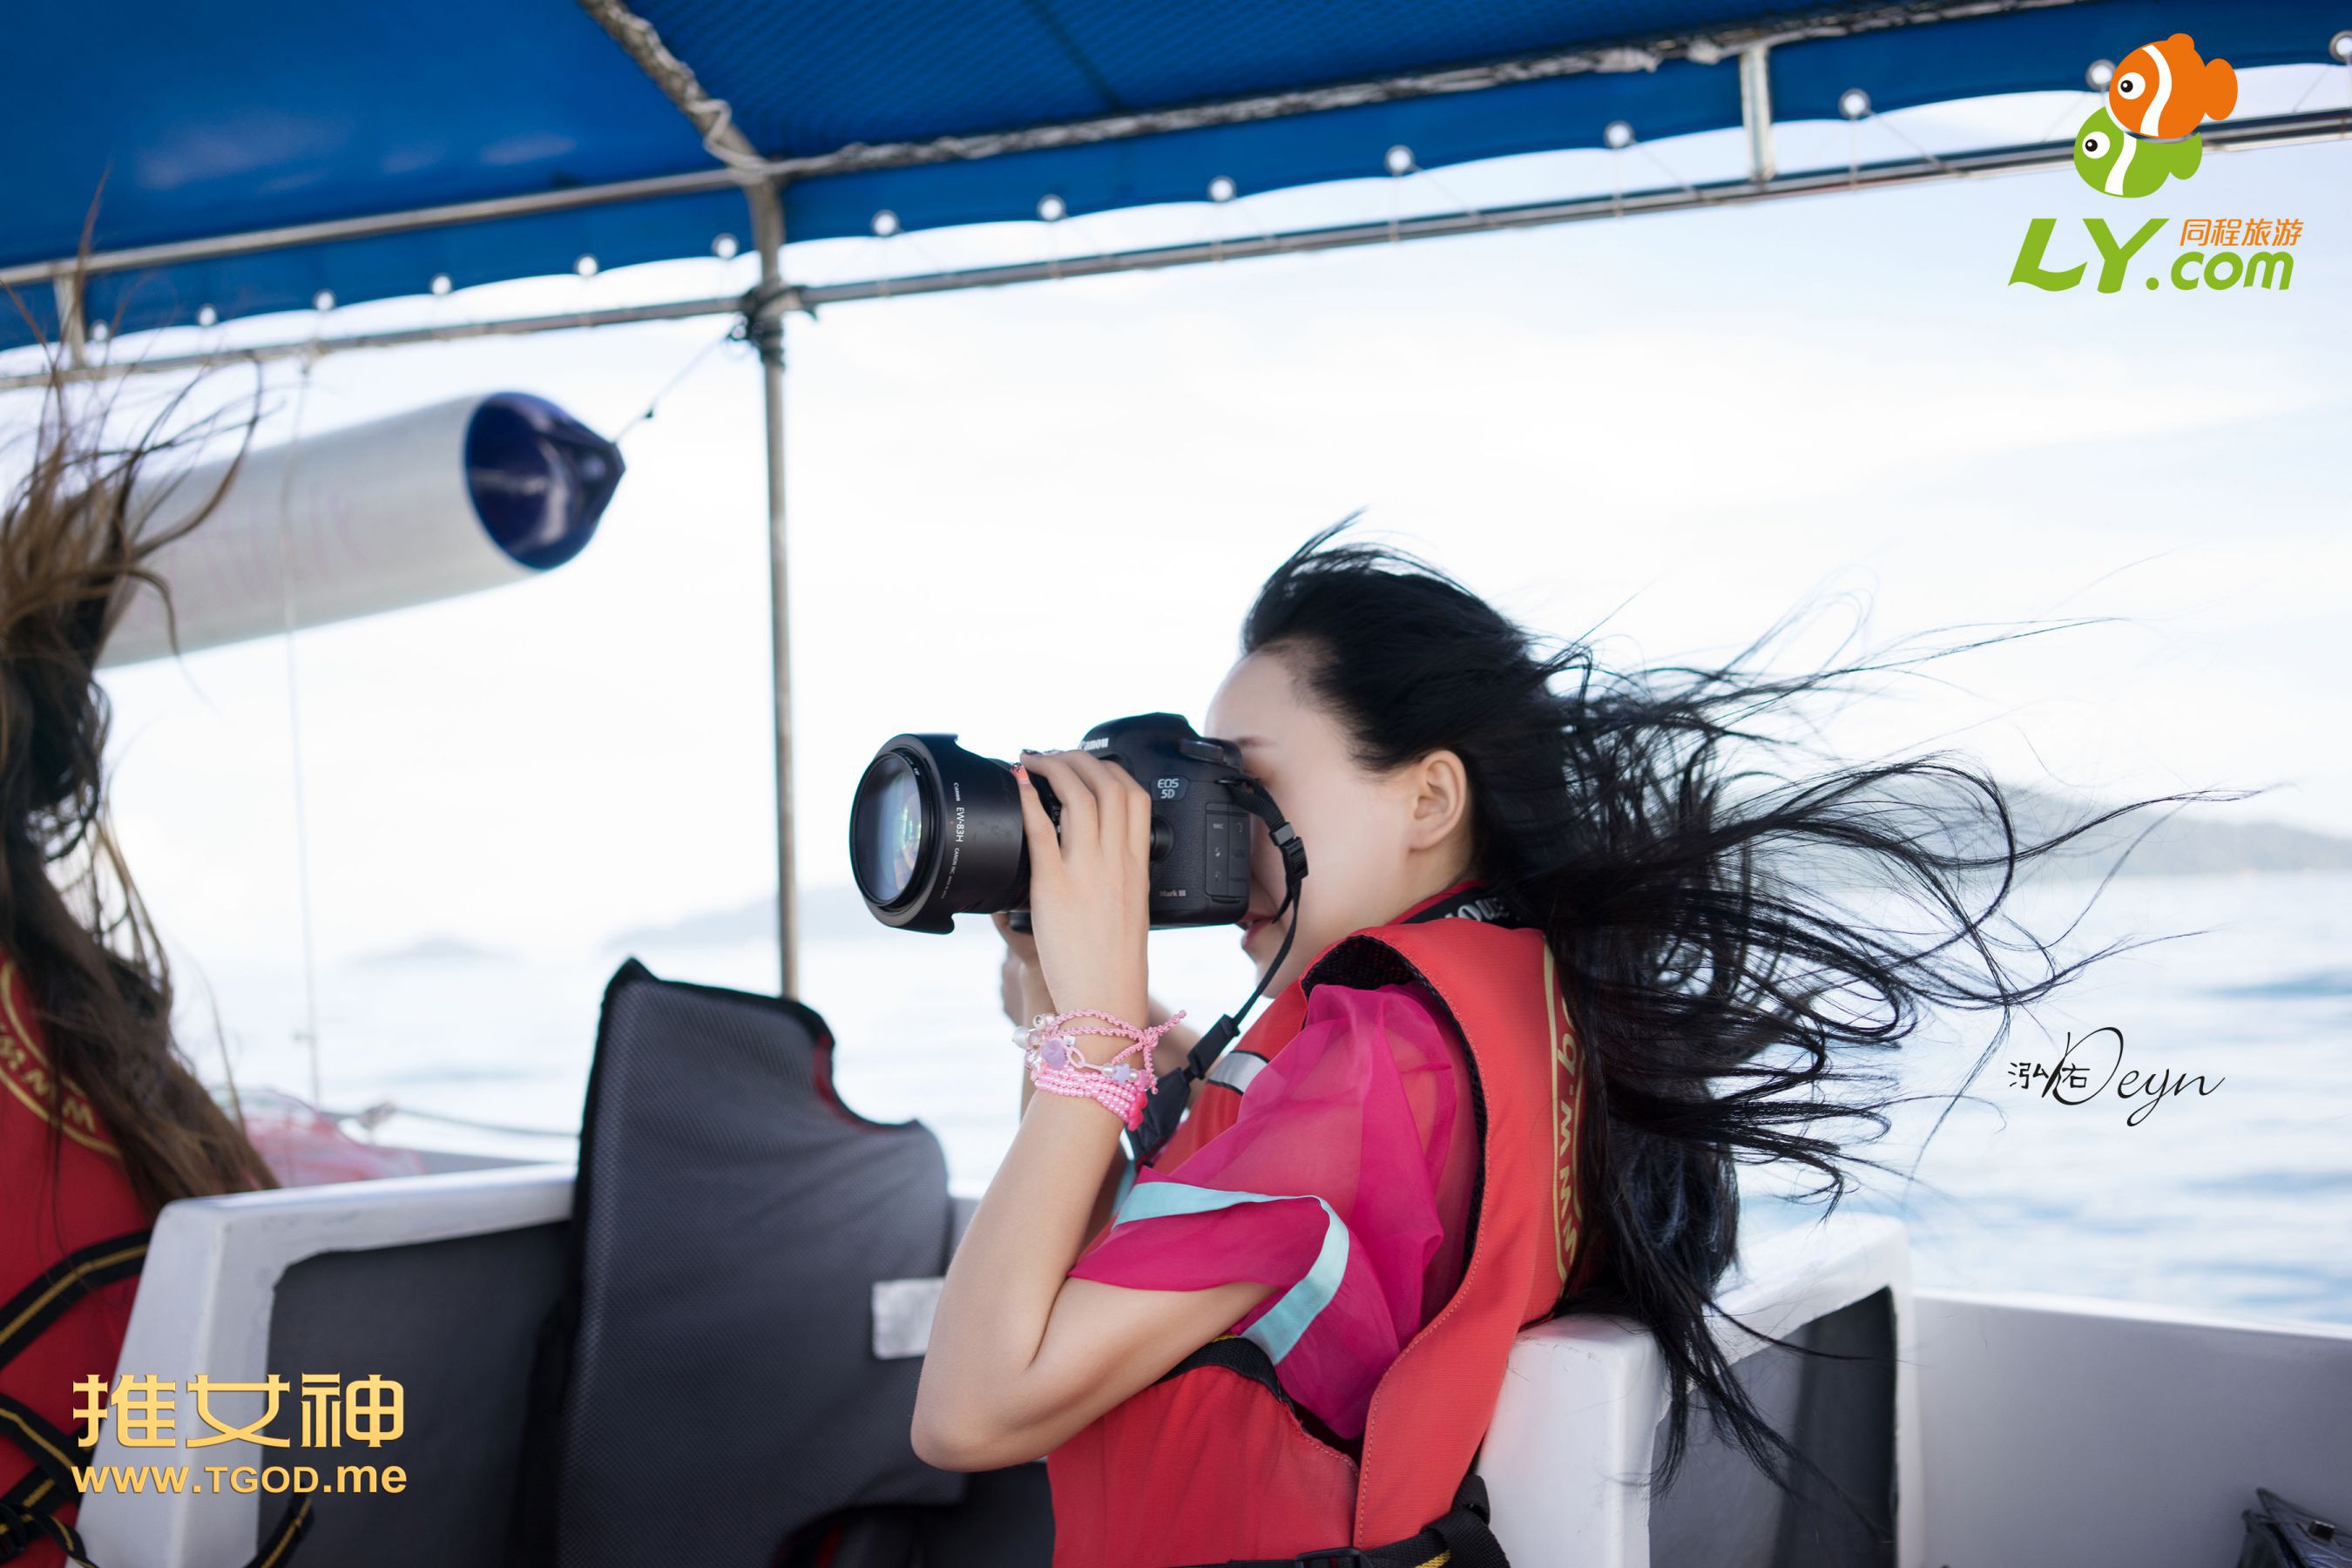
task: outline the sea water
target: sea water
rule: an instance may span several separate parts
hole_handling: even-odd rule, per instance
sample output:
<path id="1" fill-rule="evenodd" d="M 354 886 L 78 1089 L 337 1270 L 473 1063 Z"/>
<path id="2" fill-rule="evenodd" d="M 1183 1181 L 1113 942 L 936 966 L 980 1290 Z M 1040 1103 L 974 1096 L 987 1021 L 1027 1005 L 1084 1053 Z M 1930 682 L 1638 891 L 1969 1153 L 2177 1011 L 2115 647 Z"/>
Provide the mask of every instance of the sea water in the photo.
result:
<path id="1" fill-rule="evenodd" d="M 1908 1225 L 1919 1283 L 2135 1300 L 2271 1317 L 2352 1322 L 2352 873 L 2131 878 L 2111 884 L 2073 945 L 2169 937 L 2103 963 L 2049 1001 L 2028 1007 L 1959 1100 L 1953 1097 L 1991 1041 L 1985 1018 L 1944 1019 L 1895 1058 L 1908 1103 L 1867 1154 L 1891 1169 L 1867 1171 L 1840 1209 L 1898 1215 Z M 555 1133 L 576 1130 L 604 984 L 624 953 L 529 959 L 447 954 L 329 967 L 319 978 L 320 1100 L 339 1111 L 381 1104 Z M 847 1103 L 877 1120 L 919 1119 L 940 1136 L 958 1190 L 982 1191 L 1015 1131 L 1020 1061 L 999 1003 L 1000 943 L 985 920 L 968 920 L 949 938 L 874 930 L 811 940 L 801 953 L 802 993 L 836 1034 L 836 1080 Z M 299 971 L 290 963 L 205 963 L 183 953 L 181 1034 L 205 1077 L 310 1093 Z M 1252 979 L 1231 928 L 1154 933 L 1152 992 L 1203 1025 L 1242 1000 Z M 775 958 L 764 942 L 637 952 L 658 975 L 772 990 Z M 569 1140 L 475 1130 L 395 1114 L 376 1134 L 388 1142 L 570 1160 Z M 1788 1172 L 1746 1172 L 1750 1235 L 1816 1219 L 1821 1205 L 1794 1200 Z M 2059 883 L 2032 892 L 2027 914 L 2054 931 L 2089 894 L 2088 883 Z M 2167 1078 L 2161 1097 L 2116 1093 L 2118 1034 L 2122 1071 Z"/>

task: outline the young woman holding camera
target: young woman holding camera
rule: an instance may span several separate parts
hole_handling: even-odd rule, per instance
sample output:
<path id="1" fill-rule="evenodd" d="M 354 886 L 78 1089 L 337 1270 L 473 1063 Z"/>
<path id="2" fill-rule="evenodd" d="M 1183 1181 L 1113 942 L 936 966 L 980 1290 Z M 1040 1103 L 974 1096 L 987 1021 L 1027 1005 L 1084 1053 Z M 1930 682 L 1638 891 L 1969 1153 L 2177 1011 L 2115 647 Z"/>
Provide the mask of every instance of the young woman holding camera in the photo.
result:
<path id="1" fill-rule="evenodd" d="M 1332 541 L 1338 527 L 1311 538 L 1263 584 L 1202 732 L 1232 741 L 1306 844 L 1312 864 L 1290 945 L 1234 1055 L 1255 1070 L 1194 1086 L 1187 1120 L 1109 1212 L 1120 1175 L 1118 1092 L 1086 1095 L 1141 1045 L 1167 1068 L 1190 1041 L 1160 1032 L 1146 984 L 1150 797 L 1125 771 L 1081 751 L 1023 753 L 1034 941 L 1007 931 L 1007 1011 L 1056 1015 L 1017 1134 L 954 1259 L 938 1308 L 915 1418 L 916 1448 L 931 1464 L 976 1470 L 1049 1456 L 1059 1564 L 1137 1568 L 1290 1558 L 1354 1546 L 1374 1563 L 1501 1562 L 1468 1473 L 1517 1329 L 1563 1309 L 1617 1313 L 1654 1334 L 1670 1376 L 1671 1414 L 1655 1483 L 1672 1479 L 1700 1395 L 1722 1432 L 1783 1486 L 1803 1462 L 1736 1383 L 1705 1319 L 1738 1245 L 1738 1163 L 1795 1160 L 1842 1194 L 1849 1155 L 1823 1121 L 1883 1119 L 1892 1078 L 1856 1069 L 1853 1052 L 1895 1048 L 1933 1008 L 2010 1012 L 2077 972 L 2008 916 L 2016 870 L 2077 834 L 2021 844 L 2000 789 L 1975 767 L 1940 756 L 1790 770 L 1771 721 L 1806 698 L 1916 664 L 1906 653 L 1781 677 L 1761 668 L 1775 634 L 1718 668 L 1603 668 L 1580 642 L 1549 651 L 1444 573 L 1393 550 Z M 1261 827 L 1242 942 L 1263 975 L 1279 950 L 1283 861 Z M 1048 782 L 1063 807 L 1057 834 L 1027 774 Z M 1855 912 L 1861 887 L 1882 898 L 1875 919 Z"/>

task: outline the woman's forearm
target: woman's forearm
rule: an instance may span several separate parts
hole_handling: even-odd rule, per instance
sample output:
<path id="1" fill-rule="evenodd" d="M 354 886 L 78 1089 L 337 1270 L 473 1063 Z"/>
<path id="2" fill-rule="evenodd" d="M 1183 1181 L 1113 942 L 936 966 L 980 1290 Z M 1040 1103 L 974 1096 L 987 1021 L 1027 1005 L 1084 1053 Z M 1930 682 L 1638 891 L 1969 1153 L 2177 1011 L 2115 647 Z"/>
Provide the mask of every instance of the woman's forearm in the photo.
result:
<path id="1" fill-rule="evenodd" d="M 1089 1239 L 1109 1223 L 1127 1166 L 1124 1151 L 1115 1148 L 1114 1156 L 1100 1184 L 1085 1235 Z M 1180 1023 L 1160 1037 L 1154 1047 L 1154 1071 L 1162 1075 L 1182 1067 L 1185 1055 L 1199 1037 L 1198 1032 Z M 1023 974 L 1020 984 L 1022 1011 L 1025 1018 L 1054 1012 L 1051 996 L 1033 972 Z M 1148 1002 L 1146 1025 L 1156 1026 L 1166 1020 L 1171 1009 L 1153 998 Z M 1024 1117 L 1035 1090 L 1024 1068 L 1020 1076 L 1019 1104 Z"/>
<path id="2" fill-rule="evenodd" d="M 919 1394 L 914 1431 L 919 1451 L 936 1463 L 973 1456 L 1005 1432 L 1033 1426 L 1071 1392 L 1045 1386 L 1033 1376 L 1055 1302 L 1075 1261 L 1100 1219 L 1104 1189 L 1116 1180 L 1119 1123 L 1093 1100 L 1046 1094 L 1029 1100 L 1014 1139 L 950 1262 L 940 1295 Z"/>

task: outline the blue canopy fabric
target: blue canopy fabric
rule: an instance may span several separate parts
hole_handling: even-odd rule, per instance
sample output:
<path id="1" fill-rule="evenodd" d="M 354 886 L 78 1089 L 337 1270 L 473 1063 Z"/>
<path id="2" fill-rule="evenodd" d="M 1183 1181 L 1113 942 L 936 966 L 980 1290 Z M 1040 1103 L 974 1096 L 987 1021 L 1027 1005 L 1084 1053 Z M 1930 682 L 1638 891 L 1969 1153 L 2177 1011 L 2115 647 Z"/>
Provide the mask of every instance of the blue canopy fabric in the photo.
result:
<path id="1" fill-rule="evenodd" d="M 278 0 L 224 0 L 212 6 L 114 0 L 98 11 L 20 6 L 6 20 L 15 67 L 0 114 L 13 154 L 0 207 L 0 268 L 72 255 L 96 202 L 94 248 L 102 251 L 709 169 L 714 162 L 686 119 L 574 0 L 408 0 L 399 7 Z M 1871 6 L 1770 5 L 1753 0 L 643 0 L 635 6 L 762 153 L 778 157 L 1025 128 Z M 1073 214 L 1204 197 L 1219 175 L 1246 193 L 1381 174 L 1388 147 L 1408 145 L 1423 168 L 1517 153 L 1601 145 L 1603 127 L 1622 118 L 1646 141 L 1740 123 L 1737 67 L 1730 61 L 1568 77 L 1003 156 L 803 179 L 786 186 L 787 233 L 795 240 L 866 234 L 885 207 L 907 228 L 1031 218 L 1048 192 Z M 422 293 L 436 273 L 458 286 L 567 271 L 585 254 L 604 267 L 709 254 L 718 234 L 749 235 L 742 195 L 730 189 L 187 263 L 96 281 L 89 313 L 130 330 L 305 307 L 323 291 L 341 303 Z M 2082 88 L 2087 65 L 2179 30 L 2241 67 L 2322 60 L 2343 14 L 2312 0 L 2088 0 L 1779 46 L 1771 54 L 1773 109 L 1781 121 L 1832 118 L 1841 91 L 1862 86 L 1880 110 L 2002 92 Z M 47 286 L 17 291 L 44 332 L 54 327 Z M 0 347 L 30 340 L 14 309 L 0 317 Z"/>

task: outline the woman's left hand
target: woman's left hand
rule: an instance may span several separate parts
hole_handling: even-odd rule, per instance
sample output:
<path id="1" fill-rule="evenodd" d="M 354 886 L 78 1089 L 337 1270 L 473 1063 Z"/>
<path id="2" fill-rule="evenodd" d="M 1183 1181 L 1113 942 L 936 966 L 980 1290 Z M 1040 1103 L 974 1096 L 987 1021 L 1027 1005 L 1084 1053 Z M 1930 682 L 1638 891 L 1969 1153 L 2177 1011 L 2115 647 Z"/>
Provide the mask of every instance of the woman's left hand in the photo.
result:
<path id="1" fill-rule="evenodd" d="M 1024 752 L 1021 761 L 1052 786 L 1061 805 L 1059 837 L 1027 774 L 1016 773 L 1031 865 L 1030 904 L 1040 968 L 1055 1006 L 1066 1010 L 1096 1008 L 1141 1026 L 1148 1008 L 1147 942 L 1150 926 L 1150 796 L 1126 771 L 1084 751 Z M 1122 1042 L 1082 1034 L 1091 1059 L 1096 1044 L 1116 1049 Z"/>

